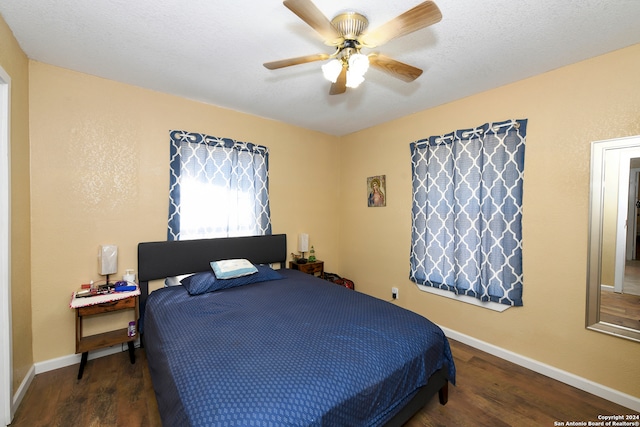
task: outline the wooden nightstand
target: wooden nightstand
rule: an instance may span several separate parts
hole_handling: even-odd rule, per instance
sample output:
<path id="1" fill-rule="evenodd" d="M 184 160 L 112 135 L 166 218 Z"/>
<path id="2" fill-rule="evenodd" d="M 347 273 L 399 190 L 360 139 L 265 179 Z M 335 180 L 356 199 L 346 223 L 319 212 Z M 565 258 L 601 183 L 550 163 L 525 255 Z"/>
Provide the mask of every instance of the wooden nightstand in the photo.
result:
<path id="1" fill-rule="evenodd" d="M 109 302 L 85 306 L 76 308 L 76 354 L 82 353 L 81 361 L 78 375 L 78 379 L 82 378 L 84 368 L 87 362 L 88 352 L 94 350 L 127 342 L 131 364 L 135 363 L 134 342 L 137 338 L 137 334 L 131 337 L 128 334 L 128 327 L 116 330 L 89 336 L 83 336 L 83 318 L 89 316 L 107 313 L 121 310 L 134 309 L 135 313 L 136 331 L 139 317 L 139 298 L 137 295 Z"/>
<path id="2" fill-rule="evenodd" d="M 324 278 L 324 262 L 319 260 L 313 262 L 308 262 L 304 264 L 298 264 L 297 262 L 291 261 L 289 263 L 289 268 L 291 269 L 298 270 L 305 273 L 315 275 L 319 273 L 318 277 Z"/>

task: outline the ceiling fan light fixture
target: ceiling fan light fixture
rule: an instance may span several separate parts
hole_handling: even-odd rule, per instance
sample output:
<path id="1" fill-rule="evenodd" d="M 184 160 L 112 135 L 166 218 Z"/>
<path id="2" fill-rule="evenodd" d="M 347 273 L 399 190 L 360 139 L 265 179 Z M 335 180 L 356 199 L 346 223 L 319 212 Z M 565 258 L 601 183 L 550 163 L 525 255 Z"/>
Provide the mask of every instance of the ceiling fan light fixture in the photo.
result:
<path id="1" fill-rule="evenodd" d="M 349 70 L 347 70 L 346 77 L 346 86 L 349 88 L 357 88 L 363 81 L 364 83 L 364 76 L 359 74 L 356 72 Z"/>
<path id="2" fill-rule="evenodd" d="M 349 58 L 348 62 L 350 71 L 359 75 L 363 77 L 369 67 L 369 61 L 368 56 L 360 53 L 355 53 L 357 54 L 352 54 Z"/>
<path id="3" fill-rule="evenodd" d="M 331 82 L 335 83 L 342 70 L 342 62 L 337 59 L 333 59 L 322 66 L 322 71 L 325 78 Z"/>

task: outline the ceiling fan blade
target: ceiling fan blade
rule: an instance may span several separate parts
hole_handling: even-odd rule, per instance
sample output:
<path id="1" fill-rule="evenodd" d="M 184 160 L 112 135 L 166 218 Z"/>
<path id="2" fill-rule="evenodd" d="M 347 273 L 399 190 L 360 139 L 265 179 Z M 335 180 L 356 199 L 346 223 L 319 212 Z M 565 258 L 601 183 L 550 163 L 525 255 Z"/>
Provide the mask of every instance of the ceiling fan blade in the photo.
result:
<path id="1" fill-rule="evenodd" d="M 292 58 L 270 62 L 263 64 L 265 68 L 272 70 L 285 67 L 307 63 L 311 62 L 325 60 L 331 56 L 327 54 L 316 54 L 314 55 L 309 55 L 300 57 Z"/>
<path id="2" fill-rule="evenodd" d="M 346 92 L 346 79 L 347 67 L 343 67 L 341 72 L 338 77 L 335 83 L 332 84 L 330 90 L 329 94 L 332 95 L 341 94 L 345 92 Z"/>
<path id="3" fill-rule="evenodd" d="M 401 62 L 380 54 L 371 54 L 368 56 L 370 65 L 394 77 L 407 82 L 411 82 L 418 78 L 423 72 L 423 70 Z"/>
<path id="4" fill-rule="evenodd" d="M 361 39 L 362 43 L 368 47 L 372 47 L 379 46 L 395 38 L 406 35 L 410 33 L 436 23 L 442 19 L 442 15 L 436 4 L 432 1 L 428 0 L 416 6 L 368 33 L 364 34 Z"/>
<path id="5" fill-rule="evenodd" d="M 336 44 L 340 36 L 331 23 L 326 17 L 315 5 L 311 0 L 284 0 L 283 4 L 301 19 L 322 36 L 325 42 L 329 44 Z"/>

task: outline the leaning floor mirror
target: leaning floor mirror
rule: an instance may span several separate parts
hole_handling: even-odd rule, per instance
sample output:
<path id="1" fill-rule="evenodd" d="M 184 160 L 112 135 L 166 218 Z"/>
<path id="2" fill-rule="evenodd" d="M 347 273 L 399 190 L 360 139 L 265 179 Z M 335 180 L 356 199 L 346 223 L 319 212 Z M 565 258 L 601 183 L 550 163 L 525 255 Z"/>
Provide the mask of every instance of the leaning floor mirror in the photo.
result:
<path id="1" fill-rule="evenodd" d="M 589 247 L 588 260 L 586 325 L 589 329 L 640 342 L 640 195 L 638 190 L 640 174 L 640 136 L 631 137 L 592 142 L 591 155 L 591 195 L 589 225 Z"/>

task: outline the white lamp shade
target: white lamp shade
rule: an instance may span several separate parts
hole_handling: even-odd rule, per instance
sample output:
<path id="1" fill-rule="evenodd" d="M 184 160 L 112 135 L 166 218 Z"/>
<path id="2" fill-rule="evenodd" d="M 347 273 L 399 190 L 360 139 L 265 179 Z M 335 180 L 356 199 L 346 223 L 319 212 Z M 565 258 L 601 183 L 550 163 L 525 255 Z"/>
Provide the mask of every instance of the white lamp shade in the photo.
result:
<path id="1" fill-rule="evenodd" d="M 364 76 L 353 72 L 349 69 L 347 72 L 346 81 L 346 86 L 350 88 L 357 88 L 364 80 Z"/>
<path id="2" fill-rule="evenodd" d="M 349 71 L 350 71 L 360 76 L 364 76 L 369 67 L 369 60 L 367 56 L 363 54 L 358 53 L 350 56 L 349 59 Z"/>
<path id="3" fill-rule="evenodd" d="M 298 244 L 298 251 L 301 252 L 308 252 L 309 248 L 309 235 L 304 233 L 299 235 Z"/>
<path id="4" fill-rule="evenodd" d="M 335 83 L 342 70 L 342 62 L 336 59 L 333 59 L 322 66 L 322 70 L 325 78 L 333 83 Z"/>
<path id="5" fill-rule="evenodd" d="M 100 275 L 106 275 L 113 274 L 117 273 L 117 263 L 118 249 L 116 245 L 102 245 L 99 249 L 98 256 Z"/>

